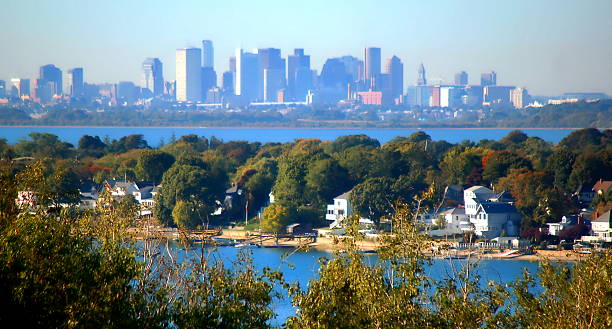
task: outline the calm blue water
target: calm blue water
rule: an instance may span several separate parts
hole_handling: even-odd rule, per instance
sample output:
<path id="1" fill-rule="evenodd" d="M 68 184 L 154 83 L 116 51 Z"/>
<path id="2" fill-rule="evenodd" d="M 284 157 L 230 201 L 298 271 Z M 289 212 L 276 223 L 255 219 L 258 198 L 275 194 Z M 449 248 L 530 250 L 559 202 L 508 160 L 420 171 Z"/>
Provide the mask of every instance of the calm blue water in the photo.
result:
<path id="1" fill-rule="evenodd" d="M 86 134 L 103 138 L 105 136 L 115 139 L 132 134 L 142 134 L 151 146 L 158 146 L 161 140 L 168 143 L 173 135 L 177 138 L 184 135 L 193 134 L 208 137 L 214 136 L 224 141 L 237 140 L 245 140 L 251 142 L 289 142 L 299 138 L 317 138 L 323 140 L 333 140 L 340 136 L 352 134 L 365 134 L 384 143 L 397 136 L 408 136 L 417 131 L 424 131 L 435 140 L 445 140 L 452 143 L 457 143 L 467 139 L 474 141 L 484 139 L 499 140 L 515 129 L 485 129 L 467 128 L 463 129 L 443 128 L 411 129 L 371 128 L 219 128 L 172 128 L 104 127 L 0 127 L 0 138 L 6 138 L 10 144 L 15 143 L 32 132 L 45 132 L 57 135 L 60 139 L 76 145 L 80 137 Z M 550 142 L 556 143 L 573 131 L 573 129 L 522 129 L 528 136 L 536 136 Z"/>
<path id="2" fill-rule="evenodd" d="M 319 258 L 324 257 L 329 258 L 334 257 L 333 253 L 319 250 L 300 251 L 296 252 L 294 248 L 254 248 L 248 249 L 252 254 L 254 265 L 259 271 L 265 267 L 269 267 L 274 270 L 282 271 L 286 280 L 290 282 L 299 282 L 303 290 L 307 287 L 308 281 L 317 277 L 319 268 Z M 515 280 L 520 277 L 523 269 L 527 269 L 530 273 L 536 273 L 538 269 L 538 264 L 534 262 L 515 260 L 481 260 L 476 271 L 481 277 L 481 282 L 485 284 L 492 280 L 502 284 Z M 433 279 L 443 279 L 452 272 L 453 268 L 458 269 L 466 260 L 434 260 L 432 265 L 426 267 L 426 274 Z M 282 324 L 288 316 L 295 314 L 295 310 L 289 297 L 273 301 L 273 308 L 277 316 L 272 324 L 277 325 Z M 212 255 L 221 259 L 227 266 L 232 267 L 232 262 L 236 260 L 238 254 L 242 249 L 231 247 L 220 247 Z M 365 254 L 366 262 L 373 263 L 377 261 L 377 254 Z M 176 249 L 179 253 L 178 255 L 180 260 L 190 257 L 188 252 Z M 283 296 L 286 296 L 286 292 L 282 291 Z M 293 269 L 289 264 L 294 265 Z"/>

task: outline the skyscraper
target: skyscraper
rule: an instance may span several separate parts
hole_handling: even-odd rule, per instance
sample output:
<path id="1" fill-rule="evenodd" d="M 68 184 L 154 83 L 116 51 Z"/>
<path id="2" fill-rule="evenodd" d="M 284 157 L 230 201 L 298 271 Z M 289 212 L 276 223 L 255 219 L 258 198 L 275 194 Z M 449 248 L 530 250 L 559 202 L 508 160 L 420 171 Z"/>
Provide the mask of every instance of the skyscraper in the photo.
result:
<path id="1" fill-rule="evenodd" d="M 185 101 L 196 102 L 202 100 L 201 75 L 201 50 L 198 48 L 185 48 L 176 50 L 176 101 Z"/>
<path id="2" fill-rule="evenodd" d="M 62 95 L 62 71 L 53 64 L 49 64 L 40 67 L 39 74 L 39 79 L 45 80 L 47 82 L 51 82 L 53 85 L 51 91 L 53 95 Z"/>
<path id="3" fill-rule="evenodd" d="M 528 105 L 530 97 L 529 96 L 527 89 L 523 88 L 517 88 L 510 91 L 510 100 L 512 104 L 513 104 L 515 108 L 523 108 Z"/>
<path id="4" fill-rule="evenodd" d="M 455 74 L 454 78 L 455 82 L 455 85 L 464 85 L 462 86 L 468 85 L 468 75 L 465 71 L 461 71 L 461 72 Z"/>
<path id="5" fill-rule="evenodd" d="M 233 94 L 234 92 L 234 75 L 231 71 L 227 71 L 223 73 L 222 78 L 222 90 L 224 94 Z"/>
<path id="6" fill-rule="evenodd" d="M 142 65 L 143 71 L 143 77 L 142 86 L 147 89 L 151 92 L 153 96 L 161 96 L 164 92 L 164 88 L 163 67 L 162 62 L 157 58 L 146 58 Z"/>
<path id="7" fill-rule="evenodd" d="M 311 79 L 305 79 L 310 74 L 310 55 L 304 55 L 304 50 L 299 48 L 294 50 L 294 54 L 287 57 L 287 86 L 292 98 L 299 101 L 303 101 L 305 99 L 307 91 L 312 88 L 311 83 Z"/>
<path id="8" fill-rule="evenodd" d="M 427 85 L 426 72 L 423 63 L 421 63 L 418 70 L 418 74 L 417 85 L 422 86 Z"/>
<path id="9" fill-rule="evenodd" d="M 6 96 L 6 84 L 4 80 L 0 80 L 0 98 L 5 98 Z"/>
<path id="10" fill-rule="evenodd" d="M 84 95 L 84 81 L 83 68 L 74 68 L 68 70 L 68 76 L 67 74 L 68 82 L 67 80 L 69 94 L 73 97 L 80 97 Z"/>
<path id="11" fill-rule="evenodd" d="M 28 98 L 30 95 L 30 79 L 13 78 L 12 80 L 11 78 L 11 97 L 20 98 Z"/>
<path id="12" fill-rule="evenodd" d="M 211 67 L 203 67 L 201 68 L 202 80 L 202 95 L 204 99 L 202 100 L 206 101 L 206 99 L 209 89 L 210 89 L 217 86 L 217 76 L 215 70 Z"/>
<path id="13" fill-rule="evenodd" d="M 494 86 L 497 84 L 496 77 L 496 72 L 494 71 L 489 71 L 491 72 L 486 72 L 481 74 L 481 86 L 485 87 L 486 86 Z"/>
<path id="14" fill-rule="evenodd" d="M 385 67 L 385 73 L 389 75 L 390 84 L 388 89 L 391 93 L 390 97 L 392 100 L 403 95 L 403 64 L 397 56 L 394 56 L 388 60 Z"/>
<path id="15" fill-rule="evenodd" d="M 365 74 L 364 79 L 368 85 L 373 89 L 377 89 L 377 81 L 381 72 L 381 49 L 376 47 L 369 47 L 365 49 Z"/>
<path id="16" fill-rule="evenodd" d="M 211 40 L 203 40 L 202 43 L 203 47 L 202 48 L 202 67 L 209 67 L 214 69 L 214 51 L 213 44 Z"/>
<path id="17" fill-rule="evenodd" d="M 236 60 L 235 90 L 235 94 L 242 97 L 245 101 L 250 102 L 255 100 L 258 98 L 259 84 L 259 59 L 258 54 L 244 52 L 239 47 L 236 51 L 235 62 Z"/>
<path id="18" fill-rule="evenodd" d="M 285 60 L 281 56 L 281 50 L 274 48 L 258 49 L 260 77 L 259 99 L 262 99 L 267 102 L 276 101 L 278 91 L 284 88 L 285 84 Z"/>

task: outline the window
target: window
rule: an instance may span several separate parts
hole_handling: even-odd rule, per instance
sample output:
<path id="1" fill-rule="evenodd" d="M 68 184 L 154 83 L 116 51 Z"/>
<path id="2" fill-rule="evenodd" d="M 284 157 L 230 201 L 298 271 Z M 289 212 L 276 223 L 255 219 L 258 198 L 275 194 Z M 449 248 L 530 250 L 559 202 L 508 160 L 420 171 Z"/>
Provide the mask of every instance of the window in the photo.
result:
<path id="1" fill-rule="evenodd" d="M 343 209 L 339 209 L 338 212 L 339 215 L 344 215 L 344 210 Z"/>

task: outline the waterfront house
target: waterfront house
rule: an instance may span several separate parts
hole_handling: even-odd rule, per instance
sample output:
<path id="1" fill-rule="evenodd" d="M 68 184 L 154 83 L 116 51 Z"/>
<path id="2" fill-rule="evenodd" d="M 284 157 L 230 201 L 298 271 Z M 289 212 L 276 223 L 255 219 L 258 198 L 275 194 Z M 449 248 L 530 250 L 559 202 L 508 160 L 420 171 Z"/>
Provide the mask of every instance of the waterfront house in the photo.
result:
<path id="1" fill-rule="evenodd" d="M 465 209 L 461 207 L 455 207 L 451 208 L 447 208 L 442 211 L 437 213 L 437 219 L 432 222 L 439 225 L 442 224 L 444 225 L 438 229 L 429 231 L 429 236 L 441 236 L 454 235 L 463 233 L 462 226 L 464 226 L 468 223 L 467 217 L 465 213 Z"/>
<path id="2" fill-rule="evenodd" d="M 333 199 L 333 204 L 327 206 L 327 210 L 325 218 L 326 220 L 331 221 L 330 228 L 340 227 L 345 220 L 347 218 L 352 215 L 352 209 L 349 201 L 351 190 L 338 196 Z"/>
<path id="3" fill-rule="evenodd" d="M 597 240 L 602 241 L 612 242 L 612 219 L 610 213 L 610 209 L 608 211 L 599 216 L 599 217 L 591 222 L 592 232 L 593 230 L 593 236 L 597 238 Z"/>
<path id="4" fill-rule="evenodd" d="M 102 185 L 100 193 L 105 190 L 109 190 L 112 196 L 116 198 L 120 198 L 129 194 L 134 196 L 135 200 L 141 205 L 140 216 L 151 216 L 155 203 L 155 197 L 159 192 L 160 187 L 148 182 L 138 181 L 116 180 L 106 180 Z"/>
<path id="5" fill-rule="evenodd" d="M 514 236 L 518 235 L 519 231 L 521 217 L 514 205 L 498 202 L 483 202 L 479 204 L 476 213 L 475 218 L 471 219 L 471 222 L 474 226 L 474 231 L 476 235 L 491 239 L 492 238 L 499 237 L 504 231 L 506 236 Z"/>
<path id="6" fill-rule="evenodd" d="M 556 223 L 547 223 L 548 229 L 548 234 L 558 236 L 559 232 L 567 228 L 577 225 L 581 220 L 578 215 L 573 215 L 575 216 L 563 216 L 560 222 Z"/>

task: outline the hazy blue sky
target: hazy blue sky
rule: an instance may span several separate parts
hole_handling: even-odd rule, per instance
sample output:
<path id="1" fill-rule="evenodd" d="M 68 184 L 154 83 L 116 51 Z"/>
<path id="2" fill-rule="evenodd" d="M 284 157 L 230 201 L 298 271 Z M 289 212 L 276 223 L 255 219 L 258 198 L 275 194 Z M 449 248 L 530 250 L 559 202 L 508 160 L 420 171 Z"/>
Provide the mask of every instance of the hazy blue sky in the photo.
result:
<path id="1" fill-rule="evenodd" d="M 457 71 L 464 70 L 469 73 L 470 83 L 479 83 L 480 72 L 494 70 L 498 72 L 498 84 L 525 86 L 535 95 L 550 95 L 571 91 L 597 91 L 612 94 L 612 0 L 476 0 L 472 1 L 442 0 L 342 0 L 275 1 L 257 0 L 149 0 L 145 1 L 129 0 L 7 0 L 0 3 L 0 80 L 15 77 L 36 78 L 39 66 L 50 63 L 56 64 L 65 71 L 73 67 L 84 67 L 86 81 L 91 82 L 112 82 L 130 80 L 140 83 L 140 68 L 144 57 L 158 57 L 163 61 L 166 80 L 174 80 L 174 50 L 186 46 L 201 46 L 201 39 L 212 39 L 215 47 L 215 64 L 218 75 L 228 69 L 228 58 L 238 46 L 247 49 L 262 47 L 281 47 L 284 57 L 296 48 L 304 48 L 311 56 L 314 69 L 320 70 L 326 58 L 349 54 L 362 58 L 365 45 L 382 47 L 383 61 L 395 54 L 404 62 L 406 84 L 415 83 L 418 64 L 424 62 L 430 81 L 439 79 L 450 82 Z"/>

